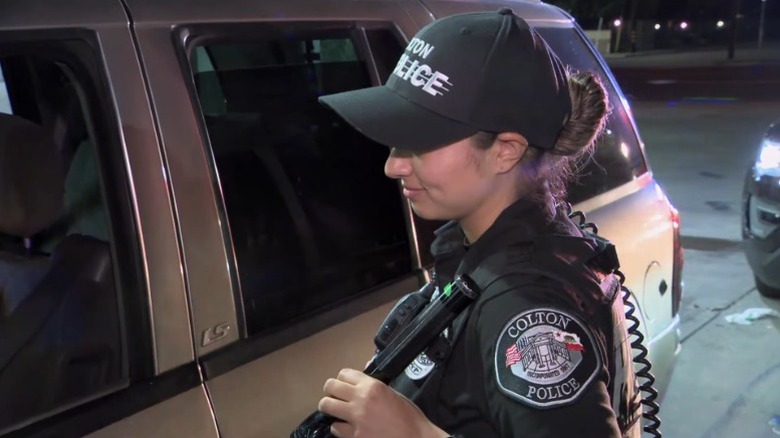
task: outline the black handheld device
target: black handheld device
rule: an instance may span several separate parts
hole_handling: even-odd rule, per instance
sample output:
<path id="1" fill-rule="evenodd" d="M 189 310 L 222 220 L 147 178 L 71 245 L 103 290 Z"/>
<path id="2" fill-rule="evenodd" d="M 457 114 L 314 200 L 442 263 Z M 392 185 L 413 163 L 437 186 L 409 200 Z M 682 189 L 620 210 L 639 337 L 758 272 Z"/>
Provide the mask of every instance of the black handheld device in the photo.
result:
<path id="1" fill-rule="evenodd" d="M 381 381 L 387 383 L 401 373 L 405 367 L 429 346 L 445 328 L 449 326 L 460 313 L 476 300 L 481 292 L 472 279 L 464 275 L 457 277 L 450 288 L 446 288 L 412 320 L 399 331 L 374 357 L 363 372 Z M 308 417 L 291 433 L 290 438 L 333 438 L 329 426 L 338 419 L 316 411 Z"/>

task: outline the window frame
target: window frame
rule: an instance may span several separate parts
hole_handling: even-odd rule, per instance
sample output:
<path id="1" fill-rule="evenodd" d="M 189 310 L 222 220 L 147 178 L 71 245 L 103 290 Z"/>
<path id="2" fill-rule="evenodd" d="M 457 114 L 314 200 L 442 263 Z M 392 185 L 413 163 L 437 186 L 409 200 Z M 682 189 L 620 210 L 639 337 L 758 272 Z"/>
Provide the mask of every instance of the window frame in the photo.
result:
<path id="1" fill-rule="evenodd" d="M 302 20 L 285 22 L 263 21 L 244 23 L 181 24 L 173 29 L 173 38 L 181 71 L 197 121 L 206 154 L 221 226 L 222 236 L 228 257 L 229 272 L 240 330 L 239 340 L 201 359 L 201 364 L 208 380 L 246 363 L 256 360 L 265 355 L 402 296 L 386 284 L 377 285 L 361 294 L 344 299 L 335 306 L 318 309 L 305 321 L 277 328 L 251 336 L 247 334 L 246 322 L 237 261 L 216 162 L 210 141 L 191 66 L 191 57 L 197 47 L 222 43 L 230 44 L 251 43 L 276 36 L 281 37 L 291 31 L 303 34 L 316 34 L 331 31 L 343 32 L 347 30 L 354 44 L 358 59 L 365 62 L 372 85 L 381 85 L 376 61 L 365 32 L 367 30 L 386 29 L 396 36 L 401 46 L 405 48 L 404 34 L 391 19 L 373 20 L 336 20 L 308 21 Z M 412 226 L 412 215 L 406 201 L 402 201 L 406 234 L 412 256 L 408 274 L 390 281 L 396 283 L 415 276 L 422 285 L 426 274 L 420 267 L 416 241 Z M 398 197 L 403 200 L 399 185 Z"/>
<path id="2" fill-rule="evenodd" d="M 60 406 L 53 410 L 15 423 L 5 430 L 9 437 L 22 437 L 56 430 L 58 434 L 81 435 L 93 431 L 181 392 L 180 386 L 164 382 L 185 380 L 187 388 L 197 386 L 197 373 L 194 369 L 174 372 L 155 378 L 161 384 L 154 388 L 139 383 L 154 377 L 154 356 L 147 288 L 145 280 L 141 248 L 129 181 L 126 172 L 119 122 L 105 68 L 97 33 L 93 30 L 65 28 L 59 29 L 0 31 L 0 56 L 37 56 L 58 64 L 72 82 L 77 94 L 89 138 L 95 149 L 102 199 L 106 212 L 107 225 L 111 236 L 111 252 L 115 291 L 117 298 L 122 355 L 123 379 L 110 389 L 75 402 Z M 8 91 L 11 105 L 24 98 L 23 88 L 12 81 Z M 18 106 L 29 113 L 38 103 Z"/>

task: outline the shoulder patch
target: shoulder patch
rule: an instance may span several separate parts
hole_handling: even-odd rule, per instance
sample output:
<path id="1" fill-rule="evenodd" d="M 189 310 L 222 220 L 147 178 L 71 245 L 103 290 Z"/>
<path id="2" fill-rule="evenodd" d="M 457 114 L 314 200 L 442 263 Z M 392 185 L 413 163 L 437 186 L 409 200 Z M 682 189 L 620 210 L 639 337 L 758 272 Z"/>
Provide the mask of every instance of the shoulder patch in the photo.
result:
<path id="1" fill-rule="evenodd" d="M 576 401 L 601 368 L 601 360 L 590 329 L 575 316 L 559 310 L 547 308 L 538 308 L 521 313 L 511 318 L 498 335 L 495 356 L 495 370 L 499 389 L 506 395 L 525 404 L 542 409 L 562 406 Z"/>

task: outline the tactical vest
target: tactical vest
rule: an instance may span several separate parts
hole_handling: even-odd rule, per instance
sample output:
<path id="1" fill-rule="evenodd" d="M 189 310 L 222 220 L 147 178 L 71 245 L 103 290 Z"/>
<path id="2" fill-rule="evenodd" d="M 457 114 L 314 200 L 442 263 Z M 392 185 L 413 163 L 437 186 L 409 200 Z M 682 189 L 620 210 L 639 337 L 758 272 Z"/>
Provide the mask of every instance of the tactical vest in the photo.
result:
<path id="1" fill-rule="evenodd" d="M 566 292 L 557 296 L 580 314 L 593 332 L 607 334 L 598 338 L 602 358 L 610 377 L 608 388 L 613 408 L 623 437 L 641 437 L 641 412 L 640 395 L 634 371 L 631 348 L 627 331 L 620 282 L 613 272 L 618 266 L 614 247 L 605 244 L 604 240 L 592 235 L 584 237 L 541 234 L 535 240 L 524 245 L 516 245 L 489 255 L 471 272 L 455 272 L 468 274 L 483 291 L 501 291 L 530 280 Z M 465 336 L 465 349 L 476 344 L 471 338 L 476 332 L 476 315 L 480 315 L 480 307 L 491 295 L 483 293 L 479 300 L 459 317 L 448 332 L 426 350 L 427 363 L 418 364 L 435 368 L 417 388 L 402 377 L 393 382 L 394 387 L 407 395 L 429 415 L 437 410 L 437 394 L 443 390 L 442 379 L 447 369 L 452 350 L 460 336 Z M 466 372 L 466 383 L 474 403 L 483 413 L 488 411 L 483 381 Z M 466 351 L 467 370 L 482 370 L 484 358 L 476 351 Z M 428 296 L 433 288 L 428 287 L 421 290 Z M 434 282 L 444 285 L 444 281 L 434 278 Z"/>

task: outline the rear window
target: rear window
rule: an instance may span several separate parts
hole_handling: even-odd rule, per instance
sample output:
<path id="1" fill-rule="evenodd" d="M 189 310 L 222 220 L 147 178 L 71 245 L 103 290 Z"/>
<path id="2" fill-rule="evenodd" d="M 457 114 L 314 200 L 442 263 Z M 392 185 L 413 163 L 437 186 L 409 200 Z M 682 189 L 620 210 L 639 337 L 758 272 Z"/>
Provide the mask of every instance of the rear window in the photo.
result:
<path id="1" fill-rule="evenodd" d="M 629 116 L 620 102 L 619 95 L 606 77 L 605 73 L 579 35 L 573 28 L 537 28 L 537 30 L 559 56 L 563 63 L 579 71 L 590 71 L 600 75 L 608 91 L 612 112 L 607 122 L 605 132 L 598 143 L 593 157 L 580 172 L 580 176 L 568 185 L 568 201 L 574 204 L 583 201 L 626 183 L 647 172 L 647 167 Z"/>

